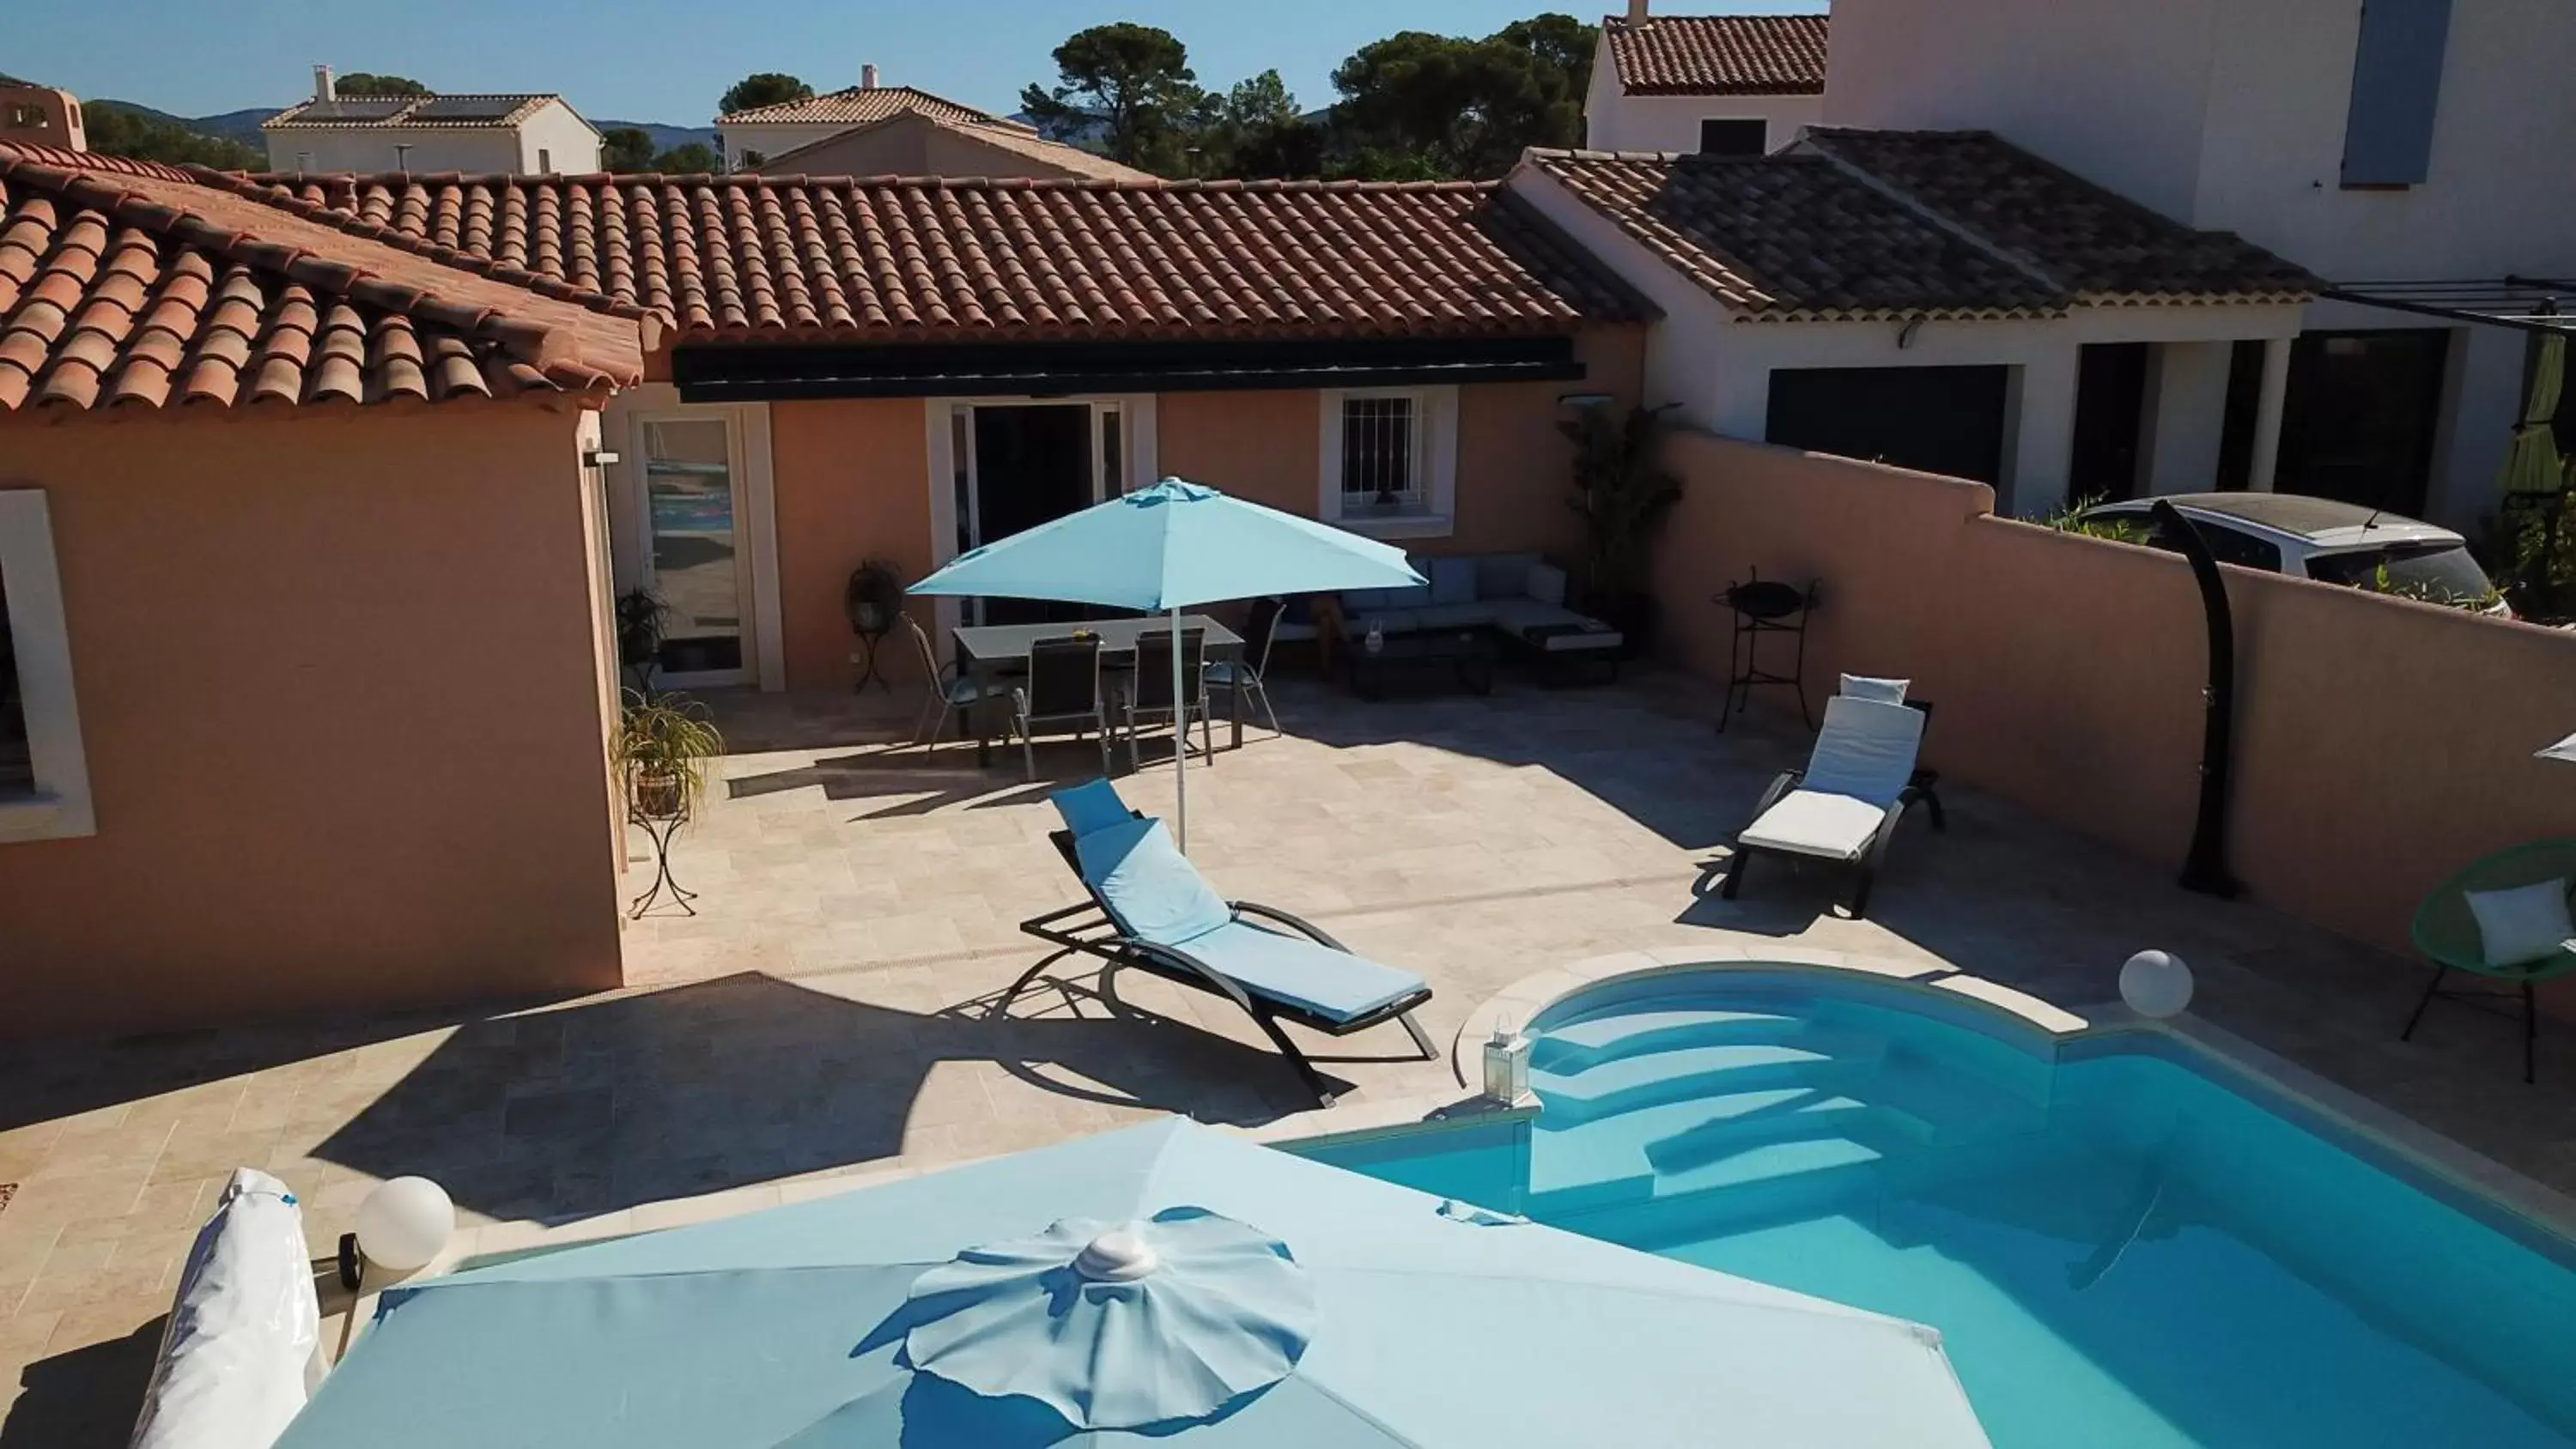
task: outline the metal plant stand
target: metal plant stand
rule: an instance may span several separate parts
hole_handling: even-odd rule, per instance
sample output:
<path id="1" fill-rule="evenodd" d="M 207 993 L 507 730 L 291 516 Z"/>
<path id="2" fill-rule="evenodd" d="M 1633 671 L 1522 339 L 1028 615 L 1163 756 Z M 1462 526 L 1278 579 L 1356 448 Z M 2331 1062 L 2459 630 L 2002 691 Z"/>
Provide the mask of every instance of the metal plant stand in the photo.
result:
<path id="1" fill-rule="evenodd" d="M 676 904 L 685 915 L 694 917 L 696 913 L 692 904 L 698 894 L 678 886 L 670 867 L 670 844 L 675 832 L 690 819 L 689 805 L 684 791 L 676 814 L 652 815 L 639 810 L 630 810 L 628 820 L 644 829 L 653 843 L 656 871 L 651 887 L 632 901 L 628 909 L 628 919 L 638 919 L 658 904 Z"/>
<path id="2" fill-rule="evenodd" d="M 1714 596 L 1735 614 L 1730 643 L 1730 676 L 1717 730 L 1724 733 L 1730 716 L 1741 712 L 1749 703 L 1754 687 L 1762 685 L 1787 685 L 1796 692 L 1803 723 L 1814 729 L 1802 686 L 1806 623 L 1819 602 L 1819 584 L 1811 582 L 1802 590 L 1778 581 L 1761 581 L 1756 569 L 1751 578 Z M 1795 640 L 1792 669 L 1786 675 L 1760 668 L 1761 642 L 1765 635 L 1788 635 Z"/>
<path id="3" fill-rule="evenodd" d="M 891 683 L 880 672 L 878 657 L 881 644 L 891 631 L 891 623 L 872 628 L 853 627 L 860 647 L 852 656 L 852 662 L 860 666 L 853 692 L 862 694 L 869 683 L 874 682 L 884 691 L 892 693 Z"/>

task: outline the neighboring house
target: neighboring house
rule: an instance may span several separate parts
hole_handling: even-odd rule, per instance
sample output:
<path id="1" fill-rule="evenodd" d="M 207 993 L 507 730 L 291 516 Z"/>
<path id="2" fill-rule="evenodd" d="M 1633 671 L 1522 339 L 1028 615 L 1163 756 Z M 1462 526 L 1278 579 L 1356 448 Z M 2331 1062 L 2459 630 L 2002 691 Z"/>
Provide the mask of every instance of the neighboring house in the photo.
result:
<path id="1" fill-rule="evenodd" d="M 1650 16 L 1647 0 L 1632 0 L 1626 18 L 1611 17 L 1602 24 L 1586 105 L 1587 147 L 1600 150 L 1701 152 L 1756 156 L 1789 144 L 1803 126 L 1821 121 L 1826 84 L 1828 19 L 1824 14 Z"/>
<path id="2" fill-rule="evenodd" d="M 28 84 L 0 82 L 0 144 L 34 145 L 76 152 L 88 150 L 80 102 L 68 91 Z"/>
<path id="3" fill-rule="evenodd" d="M 2008 509 L 2031 517 L 2059 506 L 2105 458 L 2173 486 L 2209 478 L 2233 445 L 2258 478 L 2280 418 L 2282 370 L 2262 369 L 2269 384 L 2250 400 L 2230 398 L 2226 369 L 2236 343 L 2283 361 L 2317 282 L 2296 266 L 2227 234 L 2192 231 L 1988 134 L 1814 130 L 1787 151 L 1761 157 L 1533 151 L 1507 181 L 1513 195 L 1615 270 L 1665 314 L 1649 336 L 1645 392 L 1719 432 L 1993 482 Z M 2136 356 L 2148 398 L 2105 391 L 2081 360 L 2093 345 Z M 2129 420 L 2125 437 L 2100 416 L 2106 405 Z"/>
<path id="4" fill-rule="evenodd" d="M 1826 119 L 1836 126 L 1984 128 L 2191 226 L 2232 230 L 2320 275 L 2336 292 L 2309 305 L 2289 358 L 2277 485 L 2473 529 L 2492 508 L 2509 431 L 2524 393 L 2536 316 L 2576 286 L 2576 86 L 2576 5 L 2550 0 L 2162 0 L 1836 0 Z M 2259 359 L 2240 351 L 2229 383 L 2241 394 L 2258 386 Z M 2210 483 L 2161 478 L 2190 492 Z M 2097 373 L 2124 366 L 2097 356 Z"/>
<path id="5" fill-rule="evenodd" d="M 244 194 L 399 244 L 534 273 L 594 306 L 640 307 L 671 325 L 645 386 L 621 394 L 606 416 L 618 588 L 652 587 L 674 606 L 664 664 L 675 684 L 845 689 L 852 643 L 841 600 L 849 571 L 878 557 L 915 579 L 958 553 L 1171 473 L 1439 554 L 1531 549 L 1568 555 L 1577 542 L 1559 397 L 1574 391 L 1635 400 L 1646 308 L 1492 184 L 888 180 L 738 176 L 592 183 L 435 178 L 231 179 Z M 920 606 L 924 623 L 955 621 L 955 602 Z M 526 228 L 474 224 L 496 215 L 526 218 Z"/>
<path id="6" fill-rule="evenodd" d="M 593 989 L 619 984 L 619 826 L 603 747 L 614 701 L 600 477 L 586 464 L 609 393 L 641 380 L 647 323 L 553 299 L 257 202 L 170 167 L 71 152 L 0 147 L 0 656 L 15 663 L 0 709 L 0 1037 L 162 1030 L 280 1016 Z"/>
<path id="7" fill-rule="evenodd" d="M 1016 124 L 961 121 L 919 110 L 907 110 L 771 157 L 752 169 L 768 175 L 1060 178 L 1142 181 L 1155 179 L 1150 174 L 1070 145 L 1046 139 Z"/>
<path id="8" fill-rule="evenodd" d="M 861 85 L 800 100 L 729 113 L 715 118 L 727 170 L 753 170 L 797 150 L 859 128 L 872 127 L 897 116 L 915 112 L 960 125 L 997 128 L 1036 137 L 1035 129 L 911 87 L 880 85 L 875 65 L 863 66 Z M 807 166 L 809 174 L 822 174 Z"/>
<path id="9" fill-rule="evenodd" d="M 403 97 L 339 96 L 330 67 L 316 66 L 315 96 L 262 123 L 271 166 L 274 170 L 311 172 L 456 171 L 472 174 L 587 174 L 600 171 L 601 134 L 556 94 L 488 94 Z"/>

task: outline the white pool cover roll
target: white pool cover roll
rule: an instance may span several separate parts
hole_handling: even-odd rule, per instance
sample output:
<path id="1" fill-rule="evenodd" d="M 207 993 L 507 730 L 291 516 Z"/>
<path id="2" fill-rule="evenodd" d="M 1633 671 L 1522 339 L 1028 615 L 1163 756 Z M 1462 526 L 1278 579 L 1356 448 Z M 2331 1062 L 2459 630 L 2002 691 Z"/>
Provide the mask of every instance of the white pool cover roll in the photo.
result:
<path id="1" fill-rule="evenodd" d="M 283 1182 L 253 1168 L 237 1169 L 192 1248 L 132 1440 L 133 1449 L 269 1449 L 304 1407 L 318 1371 L 319 1311 L 299 1208 Z"/>

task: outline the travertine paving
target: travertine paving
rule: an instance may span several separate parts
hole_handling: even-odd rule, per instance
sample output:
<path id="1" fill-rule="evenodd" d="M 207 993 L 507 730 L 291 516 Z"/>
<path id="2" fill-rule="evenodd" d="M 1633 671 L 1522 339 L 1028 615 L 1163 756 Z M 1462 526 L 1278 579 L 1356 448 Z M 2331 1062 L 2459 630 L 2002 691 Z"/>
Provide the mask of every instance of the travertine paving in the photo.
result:
<path id="1" fill-rule="evenodd" d="M 1045 835 L 1055 817 L 1012 753 L 978 772 L 970 747 L 899 748 L 916 700 L 740 696 L 718 701 L 735 744 L 709 812 L 678 838 L 674 869 L 700 895 L 697 918 L 656 914 L 628 931 L 630 989 L 579 1000 L 406 1017 L 10 1049 L 0 1056 L 0 1183 L 19 1184 L 0 1221 L 0 1449 L 122 1444 L 182 1254 L 231 1166 L 266 1165 L 302 1194 L 316 1253 L 337 1239 L 372 1182 L 412 1171 L 442 1180 L 472 1222 L 585 1217 L 723 1189 L 980 1156 L 1101 1129 L 1159 1111 L 1256 1124 L 1308 1105 L 1251 1028 L 1210 1001 L 1147 979 L 1034 989 L 1001 1013 L 993 996 L 1037 956 L 1015 922 L 1077 898 Z M 2182 894 L 2162 864 L 2130 861 L 1954 787 L 1946 835 L 1909 821 L 1865 923 L 1832 912 L 1836 881 L 1759 868 L 1738 904 L 1701 895 L 1702 870 L 1773 772 L 1803 754 L 1804 734 L 1752 717 L 1719 738 L 1705 690 L 1655 674 L 1611 689 L 1547 691 L 1509 680 L 1493 698 L 1425 697 L 1369 706 L 1308 681 L 1277 688 L 1288 736 L 1258 730 L 1191 777 L 1191 852 L 1223 891 L 1308 914 L 1360 950 L 1422 970 L 1438 990 L 1425 1022 L 1443 1044 L 1483 998 L 1546 966 L 1623 949 L 1777 941 L 1947 962 L 2074 1009 L 2110 998 L 2119 962 L 2148 944 L 2182 953 L 2199 973 L 2198 1014 L 2551 1186 L 2576 1192 L 2576 1032 L 2547 1031 L 2538 1089 L 2520 1084 L 2515 1025 L 2460 1008 L 2438 1011 L 2412 1046 L 2393 1039 L 2419 983 L 2415 968 L 2262 911 Z M 1448 1062 L 1409 1061 L 1393 1028 L 1315 1047 L 1356 1104 L 1454 1089 Z M 1169 813 L 1171 768 L 1150 762 L 1120 785 L 1141 809 Z M 1069 742 L 1040 747 L 1040 767 L 1075 781 L 1097 753 Z"/>

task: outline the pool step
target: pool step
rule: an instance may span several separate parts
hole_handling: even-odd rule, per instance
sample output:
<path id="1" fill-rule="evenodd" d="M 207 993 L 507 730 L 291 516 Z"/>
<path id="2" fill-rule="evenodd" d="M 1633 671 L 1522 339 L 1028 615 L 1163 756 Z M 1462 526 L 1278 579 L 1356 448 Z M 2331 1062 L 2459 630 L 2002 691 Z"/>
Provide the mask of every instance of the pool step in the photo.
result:
<path id="1" fill-rule="evenodd" d="M 1662 1050 L 1672 1046 L 1751 1041 L 1775 1041 L 1807 1029 L 1809 1024 L 1794 1016 L 1768 1012 L 1703 1008 L 1672 1008 L 1617 1012 L 1549 1030 L 1533 1045 L 1532 1066 L 1559 1072 L 1571 1072 L 1606 1061 Z"/>
<path id="2" fill-rule="evenodd" d="M 1544 1119 L 1567 1125 L 1663 1103 L 1776 1087 L 1834 1088 L 1847 1074 L 1869 1070 L 1886 1049 L 1883 1040 L 1841 1032 L 1807 1029 L 1775 1041 L 1733 1042 L 1687 1047 L 1617 1058 L 1578 1068 L 1533 1070 L 1532 1086 L 1542 1101 Z"/>
<path id="3" fill-rule="evenodd" d="M 1707 1141 L 1713 1133 L 1726 1132 L 1731 1147 L 1836 1133 L 1867 1108 L 1858 1100 L 1806 1087 L 1781 1087 L 1688 1098 L 1569 1125 L 1557 1125 L 1544 1110 L 1532 1140 L 1530 1182 L 1533 1199 L 1559 1207 L 1651 1195 L 1659 1171 L 1698 1165 L 1726 1149 L 1709 1147 L 1680 1162 L 1666 1162 L 1660 1157 L 1670 1143 Z"/>

